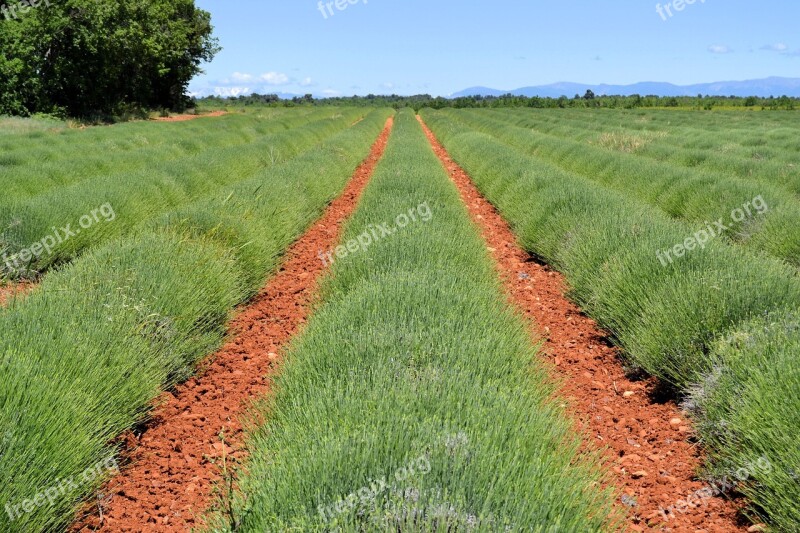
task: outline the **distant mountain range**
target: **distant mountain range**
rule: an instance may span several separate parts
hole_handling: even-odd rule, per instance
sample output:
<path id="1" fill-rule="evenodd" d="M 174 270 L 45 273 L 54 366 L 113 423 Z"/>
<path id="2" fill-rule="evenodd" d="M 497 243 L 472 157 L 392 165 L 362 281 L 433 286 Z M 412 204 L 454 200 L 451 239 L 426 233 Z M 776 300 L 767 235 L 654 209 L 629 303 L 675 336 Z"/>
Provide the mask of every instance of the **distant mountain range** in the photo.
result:
<path id="1" fill-rule="evenodd" d="M 516 96 L 557 98 L 561 96 L 573 97 L 577 94 L 583 96 L 589 89 L 597 95 L 613 95 L 628 96 L 633 94 L 667 96 L 697 96 L 698 94 L 716 96 L 737 96 L 741 97 L 754 96 L 758 97 L 783 96 L 800 97 L 800 78 L 771 77 L 757 80 L 719 82 L 682 86 L 661 82 L 645 82 L 628 85 L 611 85 L 605 84 L 593 85 L 565 82 L 547 85 L 526 87 L 509 91 L 500 90 L 484 87 L 474 87 L 452 94 L 450 98 L 479 95 L 484 96 L 499 96 L 510 93 Z"/>

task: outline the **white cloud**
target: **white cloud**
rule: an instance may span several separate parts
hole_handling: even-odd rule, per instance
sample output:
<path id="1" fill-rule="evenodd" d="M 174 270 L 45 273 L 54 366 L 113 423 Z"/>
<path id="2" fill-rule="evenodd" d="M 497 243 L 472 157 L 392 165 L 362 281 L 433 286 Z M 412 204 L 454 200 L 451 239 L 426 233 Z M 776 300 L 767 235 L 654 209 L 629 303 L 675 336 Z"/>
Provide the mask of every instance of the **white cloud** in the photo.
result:
<path id="1" fill-rule="evenodd" d="M 708 49 L 710 53 L 719 54 L 728 54 L 734 52 L 729 46 L 723 45 L 711 45 Z"/>
<path id="2" fill-rule="evenodd" d="M 326 96 L 334 97 L 335 96 L 339 96 L 341 93 L 338 91 L 330 89 L 326 89 L 321 92 Z"/>
<path id="3" fill-rule="evenodd" d="M 318 86 L 311 77 L 293 77 L 283 72 L 269 71 L 262 74 L 255 74 L 237 71 L 222 79 L 210 80 L 206 79 L 194 81 L 191 86 L 192 95 L 199 97 L 206 96 L 235 97 L 255 93 L 262 94 L 311 92 L 306 88 Z"/>
<path id="4" fill-rule="evenodd" d="M 271 85 L 284 85 L 290 83 L 290 78 L 286 74 L 275 72 L 268 72 L 261 75 L 259 79 L 264 82 Z"/>
<path id="5" fill-rule="evenodd" d="M 766 45 L 760 48 L 763 50 L 779 52 L 786 52 L 790 49 L 785 43 L 776 43 L 774 44 Z"/>
<path id="6" fill-rule="evenodd" d="M 283 85 L 291 83 L 293 81 L 287 74 L 271 71 L 257 76 L 249 73 L 235 72 L 228 78 L 219 81 L 218 83 L 222 85 L 235 85 L 259 83 L 269 85 Z"/>
<path id="7" fill-rule="evenodd" d="M 246 83 L 251 82 L 254 78 L 254 76 L 246 73 L 234 72 L 231 76 L 231 80 L 235 83 Z M 224 80 L 227 81 L 229 80 Z"/>
<path id="8" fill-rule="evenodd" d="M 250 88 L 246 87 L 214 87 L 213 92 L 214 95 L 222 97 L 236 97 L 241 95 L 245 95 L 249 94 L 253 92 Z"/>

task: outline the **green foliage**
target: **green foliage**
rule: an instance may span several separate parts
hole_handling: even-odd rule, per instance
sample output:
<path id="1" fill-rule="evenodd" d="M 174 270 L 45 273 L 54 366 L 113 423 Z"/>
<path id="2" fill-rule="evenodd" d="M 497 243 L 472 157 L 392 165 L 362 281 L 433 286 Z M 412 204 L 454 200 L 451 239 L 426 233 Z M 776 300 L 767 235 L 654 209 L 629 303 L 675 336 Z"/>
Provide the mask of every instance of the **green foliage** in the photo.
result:
<path id="1" fill-rule="evenodd" d="M 770 476 L 761 472 L 744 490 L 778 527 L 790 532 L 798 529 L 796 510 L 800 486 L 788 472 L 797 472 L 797 339 L 796 320 L 781 318 L 780 312 L 800 308 L 800 282 L 795 271 L 783 263 L 716 240 L 667 266 L 661 264 L 655 255 L 693 234 L 692 226 L 671 219 L 648 205 L 512 148 L 487 135 L 467 130 L 463 123 L 451 121 L 445 112 L 425 111 L 424 116 L 456 160 L 465 167 L 480 188 L 510 222 L 524 247 L 566 273 L 574 299 L 616 337 L 629 360 L 687 392 L 703 384 L 706 400 L 699 413 L 700 434 L 709 439 L 713 471 L 737 468 L 762 455 L 776 467 Z M 716 385 L 711 378 L 722 370 L 722 377 Z M 775 313 L 764 325 L 760 319 Z M 766 326 L 771 333 L 756 333 Z M 713 435 L 723 424 L 726 431 Z M 781 324 L 796 324 L 783 330 Z"/>
<path id="2" fill-rule="evenodd" d="M 436 97 L 426 94 L 407 96 L 370 94 L 366 96 L 338 97 L 315 99 L 309 95 L 282 100 L 276 95 L 261 95 L 257 94 L 223 98 L 216 96 L 205 97 L 197 101 L 205 107 L 248 106 L 261 105 L 293 107 L 297 105 L 346 106 L 366 106 L 389 107 L 397 109 L 409 107 L 417 111 L 424 108 L 440 109 L 451 108 L 511 108 L 528 107 L 542 109 L 575 108 L 606 108 L 613 109 L 668 108 L 701 109 L 704 105 L 712 107 L 715 100 L 728 108 L 738 108 L 745 109 L 747 99 L 738 97 L 720 97 L 712 101 L 701 95 L 697 97 L 621 96 L 609 95 L 599 96 L 589 92 L 582 97 L 570 99 L 565 96 L 557 98 L 516 96 L 509 94 L 498 96 L 483 96 L 479 95 L 453 98 Z M 757 105 L 773 110 L 795 110 L 798 98 L 770 98 L 756 98 Z"/>
<path id="3" fill-rule="evenodd" d="M 240 485 L 244 493 L 231 516 L 217 515 L 216 530 L 257 531 L 596 531 L 613 529 L 610 495 L 594 485 L 599 479 L 596 457 L 580 452 L 580 439 L 551 398 L 553 386 L 537 359 L 527 328 L 506 301 L 491 260 L 460 199 L 411 112 L 402 111 L 386 153 L 347 228 L 344 240 L 357 238 L 370 224 L 382 224 L 426 202 L 431 212 L 430 222 L 413 223 L 365 249 L 337 261 L 323 286 L 322 305 L 294 345 L 276 382 L 275 396 L 263 408 L 268 423 L 250 433 L 250 457 Z M 358 496 L 351 506 L 334 507 L 351 494 Z M 412 475 L 395 476 L 410 465 Z"/>
<path id="4" fill-rule="evenodd" d="M 50 531 L 65 530 L 80 502 L 109 474 L 83 479 L 82 470 L 115 454 L 107 443 L 145 416 L 152 400 L 164 387 L 188 377 L 198 360 L 217 347 L 224 337 L 226 320 L 233 306 L 247 298 L 277 266 L 282 253 L 340 192 L 358 164 L 365 158 L 390 111 L 378 109 L 356 125 L 287 164 L 263 170 L 245 186 L 230 193 L 202 210 L 203 221 L 176 213 L 135 236 L 119 238 L 94 249 L 70 265 L 46 277 L 34 293 L 0 313 L 0 501 L 15 508 L 65 480 L 73 480 L 75 487 L 29 512 L 22 512 L 12 521 L 8 512 L 0 513 L 0 530 L 7 532 Z M 258 256 L 247 254 L 250 247 L 259 251 Z"/>
<path id="5" fill-rule="evenodd" d="M 640 111 L 578 110 L 526 113 L 521 110 L 499 110 L 490 116 L 512 125 L 556 137 L 601 146 L 603 135 L 620 135 L 646 139 L 633 152 L 638 156 L 668 162 L 698 170 L 708 170 L 736 177 L 749 182 L 762 182 L 782 187 L 800 197 L 800 151 L 797 146 L 797 121 L 792 114 L 717 113 L 700 118 L 695 112 L 687 111 L 678 112 L 662 110 Z"/>
<path id="6" fill-rule="evenodd" d="M 488 134 L 537 158 L 657 207 L 670 216 L 697 226 L 692 233 L 719 220 L 727 228 L 724 234 L 729 239 L 752 249 L 766 252 L 800 268 L 800 199 L 787 194 L 785 189 L 768 184 L 734 178 L 727 175 L 684 167 L 667 162 L 656 161 L 566 138 L 545 134 L 529 127 L 516 127 L 483 111 L 448 111 L 449 115 L 465 125 Z M 762 208 L 757 211 L 751 208 L 749 215 L 741 217 L 735 211 L 753 203 L 755 198 Z"/>
<path id="7" fill-rule="evenodd" d="M 348 109 L 334 114 L 329 110 L 321 110 L 309 115 L 301 114 L 290 122 L 276 121 L 268 127 L 258 127 L 263 134 L 255 135 L 248 131 L 259 119 L 232 115 L 215 119 L 224 126 L 207 138 L 208 145 L 189 136 L 191 129 L 172 128 L 179 133 L 178 143 L 189 151 L 183 154 L 171 147 L 166 150 L 172 156 L 160 161 L 160 151 L 147 150 L 144 154 L 144 165 L 137 159 L 108 157 L 107 172 L 94 176 L 69 173 L 79 181 L 67 183 L 61 178 L 62 186 L 48 188 L 32 197 L 21 196 L 0 200 L 0 256 L 7 253 L 13 268 L 0 263 L 0 277 L 34 277 L 53 266 L 71 260 L 88 248 L 102 243 L 114 237 L 128 234 L 154 217 L 207 196 L 218 194 L 221 189 L 249 179 L 263 171 L 289 160 L 350 125 L 365 114 L 364 110 Z M 21 255 L 34 244 L 59 232 L 68 224 L 80 232 L 50 247 L 50 251 L 34 258 Z M 101 205 L 110 205 L 114 212 L 114 221 L 99 221 L 89 227 L 79 227 L 80 219 Z M 28 177 L 35 181 L 50 183 L 44 176 L 22 173 L 21 181 Z M 73 149 L 95 152 L 96 146 L 84 145 Z M 118 133 L 107 131 L 108 139 L 118 139 Z M 148 124 L 150 130 L 164 126 L 159 124 Z M 230 139 L 221 134 L 229 128 Z M 59 168 L 70 168 L 61 161 Z M 250 142 L 236 142 L 236 138 Z"/>
<path id="8" fill-rule="evenodd" d="M 763 458 L 768 459 L 736 488 L 755 504 L 751 511 L 762 518 L 772 521 L 780 531 L 791 532 L 800 530 L 800 446 L 800 365 L 797 356 L 800 351 L 800 311 L 779 310 L 740 326 L 737 330 L 718 342 L 710 354 L 714 369 L 692 388 L 687 404 L 695 413 L 700 422 L 698 430 L 714 462 L 708 476 L 715 478 L 726 476 L 732 479 L 741 467 L 756 463 Z"/>
<path id="9" fill-rule="evenodd" d="M 120 2 L 115 0 L 44 0 L 36 7 L 0 22 L 0 113 L 28 115 L 35 112 L 58 113 L 82 117 L 123 113 L 137 107 L 183 109 L 187 103 L 186 90 L 191 79 L 200 72 L 200 63 L 211 60 L 220 49 L 212 35 L 210 14 L 195 7 L 194 0 L 165 0 Z"/>

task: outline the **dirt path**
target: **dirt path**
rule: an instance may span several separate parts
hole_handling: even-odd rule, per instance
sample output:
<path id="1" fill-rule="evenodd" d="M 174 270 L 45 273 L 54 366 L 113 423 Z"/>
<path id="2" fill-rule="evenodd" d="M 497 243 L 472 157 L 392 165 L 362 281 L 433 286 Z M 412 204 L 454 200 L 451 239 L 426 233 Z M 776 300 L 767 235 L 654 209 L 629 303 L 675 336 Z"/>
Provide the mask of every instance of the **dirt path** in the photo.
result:
<path id="1" fill-rule="evenodd" d="M 738 521 L 738 508 L 733 502 L 720 498 L 698 499 L 699 507 L 682 506 L 687 497 L 706 488 L 707 484 L 693 480 L 702 459 L 699 450 L 690 441 L 691 427 L 674 403 L 659 403 L 653 400 L 656 381 L 634 382 L 626 377 L 616 350 L 608 345 L 605 332 L 565 297 L 566 284 L 562 275 L 535 261 L 518 244 L 509 226 L 490 203 L 482 196 L 464 170 L 453 161 L 422 120 L 418 116 L 435 151 L 458 188 L 498 265 L 498 269 L 511 299 L 541 329 L 535 333 L 546 340 L 544 354 L 553 365 L 553 371 L 564 383 L 560 395 L 568 400 L 568 409 L 591 441 L 599 448 L 606 447 L 612 470 L 611 481 L 624 492 L 616 504 L 626 510 L 629 528 L 634 531 L 707 532 L 726 532 L 747 530 Z"/>
<path id="2" fill-rule="evenodd" d="M 188 531 L 199 524 L 198 520 L 212 501 L 212 486 L 221 479 L 221 465 L 224 459 L 229 466 L 240 461 L 244 456 L 242 428 L 239 419 L 254 398 L 267 392 L 274 372 L 280 366 L 280 351 L 305 322 L 318 280 L 325 268 L 317 253 L 337 245 L 343 223 L 352 213 L 386 146 L 393 122 L 390 118 L 368 157 L 357 170 L 342 195 L 330 205 L 321 219 L 290 248 L 280 271 L 251 303 L 238 314 L 231 327 L 233 336 L 198 375 L 172 392 L 163 394 L 158 400 L 150 422 L 141 434 L 128 434 L 126 440 L 129 465 L 102 489 L 97 504 L 73 526 L 72 531 L 157 532 Z"/>
<path id="3" fill-rule="evenodd" d="M 34 283 L 28 283 L 24 282 L 22 283 L 11 283 L 7 285 L 0 286 L 0 307 L 3 307 L 8 304 L 11 300 L 19 298 L 34 288 Z"/>
<path id="4" fill-rule="evenodd" d="M 179 122 L 192 120 L 200 118 L 213 117 L 217 117 L 222 116 L 228 113 L 225 111 L 214 111 L 209 113 L 196 115 L 178 115 L 166 117 L 159 117 L 154 119 L 155 121 L 168 122 Z"/>

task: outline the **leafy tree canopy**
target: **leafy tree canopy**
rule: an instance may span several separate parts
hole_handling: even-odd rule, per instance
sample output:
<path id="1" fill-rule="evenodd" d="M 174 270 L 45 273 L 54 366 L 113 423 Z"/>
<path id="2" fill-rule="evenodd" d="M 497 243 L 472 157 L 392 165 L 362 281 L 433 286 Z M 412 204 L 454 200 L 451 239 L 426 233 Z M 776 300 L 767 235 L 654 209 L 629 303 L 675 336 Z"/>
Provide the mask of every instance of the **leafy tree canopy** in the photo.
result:
<path id="1" fill-rule="evenodd" d="M 211 60 L 220 49 L 214 37 L 210 14 L 195 7 L 194 0 L 22 0 L 12 0 L 0 13 L 0 114 L 54 113 L 75 116 L 86 116 L 117 113 L 136 108 L 183 108 L 189 101 L 185 94 L 190 80 L 201 71 L 200 64 Z"/>

